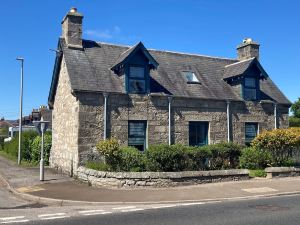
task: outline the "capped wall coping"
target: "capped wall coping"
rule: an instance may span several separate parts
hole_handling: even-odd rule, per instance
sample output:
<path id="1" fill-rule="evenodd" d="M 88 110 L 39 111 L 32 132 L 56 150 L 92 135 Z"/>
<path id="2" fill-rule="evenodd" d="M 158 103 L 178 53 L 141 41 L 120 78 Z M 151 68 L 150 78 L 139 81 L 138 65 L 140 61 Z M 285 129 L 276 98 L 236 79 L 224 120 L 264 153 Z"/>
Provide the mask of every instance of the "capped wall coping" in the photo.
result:
<path id="1" fill-rule="evenodd" d="M 224 181 L 235 180 L 242 180 L 249 179 L 249 171 L 246 169 L 215 170 L 207 171 L 193 171 L 171 172 L 113 172 L 99 171 L 91 169 L 82 166 L 77 169 L 77 178 L 84 181 L 89 182 L 93 186 L 98 186 L 129 187 L 144 186 L 163 187 L 174 186 L 189 185 L 193 185 L 201 183 L 208 183 Z"/>
<path id="2" fill-rule="evenodd" d="M 265 169 L 265 171 L 267 174 L 267 178 L 279 177 L 294 176 L 300 176 L 300 167 L 269 167 Z"/>

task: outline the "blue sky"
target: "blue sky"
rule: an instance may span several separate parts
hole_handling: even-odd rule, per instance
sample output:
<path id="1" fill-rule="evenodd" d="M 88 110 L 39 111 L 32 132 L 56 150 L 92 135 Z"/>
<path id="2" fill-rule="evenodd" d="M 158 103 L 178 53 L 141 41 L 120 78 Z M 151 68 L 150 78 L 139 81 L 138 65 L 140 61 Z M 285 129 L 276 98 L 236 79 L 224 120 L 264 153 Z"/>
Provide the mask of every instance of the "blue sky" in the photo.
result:
<path id="1" fill-rule="evenodd" d="M 1 30 L 0 41 L 1 45 L 0 58 L 0 116 L 11 120 L 18 117 L 20 78 L 20 64 L 14 59 L 18 56 L 25 57 L 24 72 L 24 113 L 28 114 L 32 109 L 47 104 L 48 93 L 50 85 L 55 55 L 48 48 L 56 48 L 58 38 L 61 33 L 61 20 L 73 5 L 77 7 L 79 12 L 84 14 L 83 30 L 85 39 L 89 39 L 112 43 L 132 45 L 141 40 L 146 47 L 150 48 L 235 58 L 236 54 L 236 46 L 246 37 L 250 37 L 261 44 L 260 53 L 260 60 L 266 71 L 290 100 L 295 101 L 300 95 L 300 1 L 285 0 L 253 0 L 249 1 L 237 0 L 155 0 L 97 1 L 87 0 L 77 1 L 47 0 L 41 1 L 25 0 L 0 1 Z"/>

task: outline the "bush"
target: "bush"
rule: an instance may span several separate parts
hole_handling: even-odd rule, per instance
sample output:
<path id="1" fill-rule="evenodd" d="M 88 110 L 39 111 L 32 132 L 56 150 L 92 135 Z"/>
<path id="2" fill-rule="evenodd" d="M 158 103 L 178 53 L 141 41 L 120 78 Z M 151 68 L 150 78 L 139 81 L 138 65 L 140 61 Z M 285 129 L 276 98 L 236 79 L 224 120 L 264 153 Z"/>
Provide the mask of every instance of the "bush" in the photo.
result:
<path id="1" fill-rule="evenodd" d="M 111 171 L 111 170 L 107 164 L 100 162 L 87 162 L 86 167 L 90 169 L 101 171 Z"/>
<path id="2" fill-rule="evenodd" d="M 38 137 L 38 133 L 34 131 L 26 131 L 22 133 L 22 139 L 21 152 L 21 156 L 22 160 L 31 161 L 31 156 L 32 148 L 31 143 L 32 145 L 33 140 L 37 135 Z M 7 154 L 12 156 L 16 158 L 18 157 L 18 135 L 16 135 L 11 141 L 4 144 L 4 149 L 3 149 Z"/>
<path id="3" fill-rule="evenodd" d="M 250 170 L 249 173 L 250 171 L 249 176 L 252 177 L 266 177 L 267 175 L 268 174 L 264 171 L 266 170 L 260 169 L 256 170 Z"/>
<path id="4" fill-rule="evenodd" d="M 241 147 L 240 145 L 230 142 L 231 143 L 227 143 L 223 142 L 225 143 L 221 143 L 209 145 L 201 147 L 204 151 L 205 150 L 211 154 L 209 169 L 223 169 L 236 168 L 239 164 L 239 158 L 241 154 L 242 145 Z"/>
<path id="5" fill-rule="evenodd" d="M 113 138 L 105 140 L 99 142 L 96 146 L 96 147 L 100 154 L 104 156 L 105 157 L 105 161 L 113 170 L 117 170 L 119 166 L 120 160 L 120 146 L 117 140 Z"/>
<path id="6" fill-rule="evenodd" d="M 39 136 L 35 137 L 31 144 L 31 161 L 34 162 L 39 162 L 40 158 L 41 148 L 41 138 L 42 137 Z M 49 160 L 50 152 L 52 144 L 52 138 L 51 134 L 45 134 L 44 137 L 44 161 L 45 165 L 49 165 Z"/>
<path id="7" fill-rule="evenodd" d="M 242 154 L 240 158 L 240 166 L 241 168 L 252 169 L 263 169 L 269 165 L 270 165 L 271 161 L 271 157 L 270 153 L 263 150 L 258 149 L 251 147 L 249 147 L 242 150 Z"/>
<path id="8" fill-rule="evenodd" d="M 292 127 L 300 127 L 300 118 L 294 117 L 290 116 L 292 117 L 289 117 L 289 126 Z"/>
<path id="9" fill-rule="evenodd" d="M 197 170 L 204 170 L 208 169 L 208 159 L 212 158 L 211 157 L 211 153 L 207 148 L 193 147 L 188 146 L 186 147 L 185 148 L 185 154 L 186 170 L 192 170 L 190 171 Z"/>
<path id="10" fill-rule="evenodd" d="M 137 149 L 133 147 L 122 147 L 120 153 L 120 170 L 124 171 L 137 172 L 145 171 L 145 166 L 146 161 L 145 159 L 145 155 Z"/>
<path id="11" fill-rule="evenodd" d="M 252 145 L 254 148 L 268 152 L 271 156 L 271 162 L 272 166 L 281 166 L 292 158 L 296 151 L 300 146 L 300 132 L 294 129 L 276 129 L 272 131 L 266 131 L 259 135 L 252 141 Z"/>
<path id="12" fill-rule="evenodd" d="M 149 147 L 145 152 L 145 153 L 147 160 L 147 170 L 150 171 L 180 171 L 184 170 L 185 167 L 184 146 L 180 145 L 167 145 L 163 144 L 161 145 L 155 145 L 149 146 Z"/>

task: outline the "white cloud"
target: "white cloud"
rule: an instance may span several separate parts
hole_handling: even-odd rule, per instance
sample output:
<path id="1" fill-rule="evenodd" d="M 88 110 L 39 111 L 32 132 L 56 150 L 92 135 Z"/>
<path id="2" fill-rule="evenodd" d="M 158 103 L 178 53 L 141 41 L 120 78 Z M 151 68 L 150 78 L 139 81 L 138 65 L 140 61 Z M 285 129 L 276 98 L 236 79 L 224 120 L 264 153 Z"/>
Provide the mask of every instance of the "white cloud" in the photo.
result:
<path id="1" fill-rule="evenodd" d="M 84 33 L 89 36 L 104 39 L 110 39 L 114 38 L 120 34 L 121 32 L 121 30 L 119 26 L 115 26 L 111 29 L 99 30 L 86 30 Z"/>

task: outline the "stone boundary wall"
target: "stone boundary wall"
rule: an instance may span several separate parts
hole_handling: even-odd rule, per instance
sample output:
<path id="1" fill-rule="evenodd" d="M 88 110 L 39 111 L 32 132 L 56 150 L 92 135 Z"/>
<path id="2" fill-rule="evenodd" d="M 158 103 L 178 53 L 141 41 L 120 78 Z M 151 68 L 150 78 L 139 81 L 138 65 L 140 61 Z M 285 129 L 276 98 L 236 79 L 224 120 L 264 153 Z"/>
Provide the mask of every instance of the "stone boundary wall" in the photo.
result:
<path id="1" fill-rule="evenodd" d="M 198 184 L 219 182 L 228 181 L 232 181 L 245 180 L 249 179 L 249 171 L 246 169 L 218 170 L 206 171 L 195 171 L 173 172 L 110 172 L 98 171 L 82 167 L 77 168 L 77 179 L 82 181 L 87 182 L 92 186 L 104 187 L 119 188 L 126 188 L 149 187 L 171 187 L 187 185 L 194 185 Z"/>
<path id="2" fill-rule="evenodd" d="M 294 167 L 268 167 L 270 168 L 266 168 L 265 171 L 267 174 L 267 178 L 284 177 L 289 177 L 300 176 L 300 168 Z"/>

